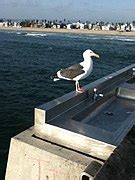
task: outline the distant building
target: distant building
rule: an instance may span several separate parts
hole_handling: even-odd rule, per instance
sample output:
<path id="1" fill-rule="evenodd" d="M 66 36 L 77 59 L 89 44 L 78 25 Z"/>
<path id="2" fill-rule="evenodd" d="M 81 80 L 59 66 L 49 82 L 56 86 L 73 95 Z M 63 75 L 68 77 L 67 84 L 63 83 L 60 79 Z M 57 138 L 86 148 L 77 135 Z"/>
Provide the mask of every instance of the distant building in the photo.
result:
<path id="1" fill-rule="evenodd" d="M 121 28 L 119 24 L 116 24 L 116 31 L 120 31 Z"/>
<path id="2" fill-rule="evenodd" d="M 135 21 L 134 21 L 130 24 L 131 26 L 131 31 L 135 31 Z"/>
<path id="3" fill-rule="evenodd" d="M 131 24 L 129 22 L 127 25 L 126 23 L 125 30 L 126 32 L 130 32 L 132 27 L 131 28 Z"/>
<path id="4" fill-rule="evenodd" d="M 135 26 L 135 21 L 134 22 L 133 20 L 132 25 Z"/>
<path id="5" fill-rule="evenodd" d="M 56 28 L 57 26 L 57 29 L 60 29 L 60 24 L 57 24 Z"/>
<path id="6" fill-rule="evenodd" d="M 0 27 L 3 27 L 3 22 L 0 22 Z"/>
<path id="7" fill-rule="evenodd" d="M 53 24 L 55 25 L 52 25 L 52 28 L 55 29 L 57 28 L 57 25 Z"/>
<path id="8" fill-rule="evenodd" d="M 88 23 L 88 29 L 91 30 L 92 28 L 92 24 L 90 23 Z"/>
<path id="9" fill-rule="evenodd" d="M 84 24 L 82 23 L 80 23 L 80 29 L 84 29 Z"/>
<path id="10" fill-rule="evenodd" d="M 18 22 L 13 22 L 13 27 L 17 28 L 21 28 L 20 23 Z"/>
<path id="11" fill-rule="evenodd" d="M 120 31 L 125 31 L 125 27 L 128 26 L 126 24 L 122 24 L 120 28 Z"/>
<path id="12" fill-rule="evenodd" d="M 71 24 L 67 24 L 67 29 L 71 29 Z"/>
<path id="13" fill-rule="evenodd" d="M 9 22 L 3 22 L 3 26 L 5 27 L 9 27 Z"/>
<path id="14" fill-rule="evenodd" d="M 117 29 L 116 28 L 114 24 L 112 24 L 111 23 L 110 28 L 109 30 L 113 31 Z"/>
<path id="15" fill-rule="evenodd" d="M 104 25 L 100 27 L 103 29 L 101 30 L 105 31 L 109 31 L 110 29 L 110 25 Z"/>
<path id="16" fill-rule="evenodd" d="M 84 29 L 84 24 L 78 21 L 77 23 L 71 23 L 73 24 L 69 27 L 72 29 Z"/>
<path id="17" fill-rule="evenodd" d="M 96 31 L 101 30 L 101 26 L 98 24 L 94 24 L 92 28 L 92 30 L 98 30 Z"/>

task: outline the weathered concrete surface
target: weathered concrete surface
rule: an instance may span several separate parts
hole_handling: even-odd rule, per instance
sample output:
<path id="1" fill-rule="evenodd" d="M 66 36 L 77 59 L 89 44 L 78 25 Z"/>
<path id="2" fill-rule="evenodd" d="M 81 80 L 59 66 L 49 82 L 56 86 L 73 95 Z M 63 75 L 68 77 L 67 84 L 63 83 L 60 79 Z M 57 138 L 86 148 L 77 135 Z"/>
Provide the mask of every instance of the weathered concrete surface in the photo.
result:
<path id="1" fill-rule="evenodd" d="M 34 133 L 32 128 L 29 129 L 12 138 L 10 146 L 10 148 L 7 167 L 5 180 L 79 180 L 82 172 L 86 169 L 86 168 L 94 159 L 89 156 L 84 155 L 75 151 L 70 150 L 65 148 L 36 138 L 32 136 Z M 103 164 L 102 162 L 99 163 Z"/>

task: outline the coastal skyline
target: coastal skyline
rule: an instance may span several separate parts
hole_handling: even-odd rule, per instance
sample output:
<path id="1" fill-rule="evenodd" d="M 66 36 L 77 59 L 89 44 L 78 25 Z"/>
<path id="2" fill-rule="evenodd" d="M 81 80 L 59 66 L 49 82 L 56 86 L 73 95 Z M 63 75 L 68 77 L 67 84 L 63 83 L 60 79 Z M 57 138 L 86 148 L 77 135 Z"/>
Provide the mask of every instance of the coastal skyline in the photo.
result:
<path id="1" fill-rule="evenodd" d="M 93 0 L 95 1 L 89 0 L 66 0 L 68 1 L 62 0 L 57 0 L 53 1 L 47 0 L 18 0 L 20 1 L 14 0 L 1 0 L 0 3 L 0 18 L 22 19 L 36 19 L 46 19 L 44 18 L 51 19 L 56 19 L 61 20 L 65 19 L 70 20 L 76 20 L 103 21 L 134 21 L 135 19 L 135 14 L 134 16 L 135 8 L 135 1 L 133 0 L 113 0 L 110 2 L 107 0 Z"/>

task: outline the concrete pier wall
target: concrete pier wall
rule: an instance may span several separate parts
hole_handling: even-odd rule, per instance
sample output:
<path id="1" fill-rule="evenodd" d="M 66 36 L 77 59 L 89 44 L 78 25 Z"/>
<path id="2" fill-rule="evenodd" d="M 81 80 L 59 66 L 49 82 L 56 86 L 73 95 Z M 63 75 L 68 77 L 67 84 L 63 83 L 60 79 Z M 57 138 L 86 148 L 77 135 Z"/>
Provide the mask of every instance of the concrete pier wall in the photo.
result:
<path id="1" fill-rule="evenodd" d="M 78 152 L 55 145 L 37 138 L 33 137 L 33 129 L 31 128 L 12 138 L 10 146 L 10 148 L 8 160 L 5 180 L 79 180 L 82 172 L 86 169 L 86 168 L 94 159 L 88 156 L 83 155 Z"/>

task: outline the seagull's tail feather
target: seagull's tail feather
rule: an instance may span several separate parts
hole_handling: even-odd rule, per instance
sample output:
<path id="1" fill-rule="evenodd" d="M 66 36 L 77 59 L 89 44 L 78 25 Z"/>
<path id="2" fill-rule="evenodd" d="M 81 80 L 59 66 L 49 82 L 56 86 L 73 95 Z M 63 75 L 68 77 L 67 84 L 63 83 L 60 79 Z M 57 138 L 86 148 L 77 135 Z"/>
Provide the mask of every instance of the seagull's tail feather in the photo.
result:
<path id="1" fill-rule="evenodd" d="M 61 79 L 56 75 L 58 74 L 55 74 L 50 77 L 53 81 L 57 81 Z"/>

